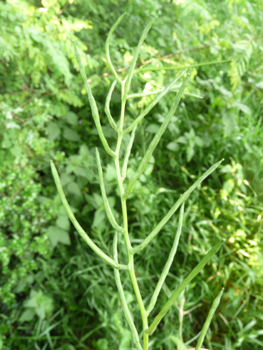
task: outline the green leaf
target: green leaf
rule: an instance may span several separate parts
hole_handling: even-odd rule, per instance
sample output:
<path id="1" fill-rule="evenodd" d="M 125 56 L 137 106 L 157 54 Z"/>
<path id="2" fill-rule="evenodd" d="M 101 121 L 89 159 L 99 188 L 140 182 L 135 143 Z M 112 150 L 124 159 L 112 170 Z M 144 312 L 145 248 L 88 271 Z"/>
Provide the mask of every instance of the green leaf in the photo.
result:
<path id="1" fill-rule="evenodd" d="M 179 147 L 177 143 L 175 142 L 171 142 L 165 147 L 171 151 L 175 152 L 179 150 Z"/>
<path id="2" fill-rule="evenodd" d="M 96 342 L 96 350 L 106 350 L 110 349 L 108 347 L 108 340 L 106 338 L 102 338 L 97 341 Z"/>
<path id="3" fill-rule="evenodd" d="M 126 350 L 124 349 L 129 350 L 131 348 L 130 345 L 132 338 L 130 330 L 126 329 L 122 329 L 121 336 L 120 344 L 119 346 L 119 350 Z"/>
<path id="4" fill-rule="evenodd" d="M 150 124 L 145 130 L 150 133 L 154 133 L 154 134 L 158 131 L 160 126 L 157 124 Z"/>
<path id="5" fill-rule="evenodd" d="M 65 115 L 64 117 L 69 124 L 74 125 L 78 125 L 78 116 L 74 113 L 70 111 L 68 111 Z"/>
<path id="6" fill-rule="evenodd" d="M 61 131 L 57 124 L 58 123 L 52 122 L 50 122 L 47 126 L 47 130 L 48 138 L 51 140 L 55 140 L 59 138 Z"/>
<path id="7" fill-rule="evenodd" d="M 82 193 L 80 189 L 78 184 L 76 182 L 72 182 L 68 184 L 67 187 L 68 191 L 73 194 L 79 197 L 82 197 Z"/>
<path id="8" fill-rule="evenodd" d="M 68 232 L 61 228 L 57 226 L 49 226 L 48 230 L 47 231 L 49 237 L 52 245 L 54 246 L 52 247 L 56 247 L 58 243 L 63 243 L 61 244 L 69 245 L 70 243 L 70 238 Z"/>
<path id="9" fill-rule="evenodd" d="M 56 221 L 56 225 L 60 228 L 64 230 L 68 231 L 70 227 L 70 224 L 69 219 L 67 215 L 62 215 L 58 217 Z"/>
<path id="10" fill-rule="evenodd" d="M 35 309 L 30 308 L 30 309 L 25 310 L 21 315 L 18 320 L 20 322 L 24 322 L 31 321 L 34 317 L 36 314 L 34 310 Z"/>
<path id="11" fill-rule="evenodd" d="M 230 135 L 236 130 L 237 126 L 236 118 L 235 114 L 231 113 L 227 114 L 224 114 L 222 117 L 222 122 L 224 126 L 224 134 L 226 135 Z"/>
<path id="12" fill-rule="evenodd" d="M 63 137 L 66 139 L 70 141 L 76 142 L 80 141 L 80 137 L 79 137 L 78 133 L 71 129 L 67 127 L 65 127 L 63 131 Z"/>

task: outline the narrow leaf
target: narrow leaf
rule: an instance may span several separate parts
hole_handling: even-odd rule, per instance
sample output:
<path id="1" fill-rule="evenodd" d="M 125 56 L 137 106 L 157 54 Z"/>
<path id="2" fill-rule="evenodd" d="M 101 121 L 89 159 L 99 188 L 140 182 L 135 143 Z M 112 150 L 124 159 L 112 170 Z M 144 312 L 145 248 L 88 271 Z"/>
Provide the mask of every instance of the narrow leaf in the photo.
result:
<path id="1" fill-rule="evenodd" d="M 127 168 L 129 158 L 133 143 L 135 135 L 136 130 L 137 128 L 137 124 L 132 131 L 128 146 L 127 147 L 124 158 L 124 161 L 122 169 L 122 180 L 124 180 L 126 178 Z"/>
<path id="2" fill-rule="evenodd" d="M 115 23 L 112 28 L 111 28 L 106 40 L 105 47 L 106 58 L 111 70 L 115 77 L 117 81 L 121 84 L 122 84 L 122 81 L 118 75 L 112 63 L 110 56 L 109 46 L 110 40 L 112 36 L 112 35 L 116 28 L 122 20 L 126 14 L 125 12 L 124 14 L 119 17 L 119 18 Z"/>
<path id="3" fill-rule="evenodd" d="M 182 203 L 186 201 L 186 200 L 189 196 L 203 181 L 206 178 L 222 163 L 224 159 L 222 159 L 209 168 L 189 189 L 185 192 L 181 196 L 176 202 L 165 216 L 156 227 L 146 238 L 143 242 L 132 250 L 133 253 L 136 253 L 144 249 L 152 240 L 159 232 L 162 228 L 176 211 Z"/>
<path id="4" fill-rule="evenodd" d="M 210 65 L 221 64 L 225 63 L 230 62 L 233 60 L 231 59 L 226 59 L 228 60 L 223 60 L 207 62 L 202 63 L 198 64 L 189 65 L 185 66 L 165 66 L 159 67 L 149 66 L 140 68 L 135 70 L 134 74 L 140 73 L 143 72 L 153 71 L 172 70 L 180 70 L 188 68 L 192 68 Z"/>
<path id="5" fill-rule="evenodd" d="M 161 137 L 165 131 L 169 123 L 177 108 L 182 96 L 182 94 L 187 84 L 189 78 L 189 74 L 187 74 L 186 78 L 185 78 L 181 87 L 167 116 L 166 117 L 160 128 L 155 135 L 148 148 L 142 160 L 141 161 L 137 170 L 132 176 L 128 184 L 127 189 L 123 196 L 124 199 L 127 199 L 131 192 L 135 183 L 141 174 L 142 174 L 146 167 L 151 157 L 154 150 L 159 142 L 159 141 Z"/>
<path id="6" fill-rule="evenodd" d="M 154 99 L 145 109 L 136 119 L 130 126 L 123 131 L 123 134 L 129 133 L 135 126 L 135 125 L 139 124 L 142 120 L 150 111 L 171 89 L 176 81 L 177 81 L 183 76 L 186 71 L 187 70 L 183 70 L 178 76 Z"/>
<path id="7" fill-rule="evenodd" d="M 57 170 L 52 160 L 51 161 L 51 165 L 52 173 L 60 198 L 65 209 L 72 223 L 80 235 L 83 239 L 95 253 L 99 256 L 106 262 L 113 267 L 117 269 L 127 269 L 128 267 L 124 265 L 120 265 L 118 264 L 101 250 L 90 238 L 80 225 L 76 219 L 73 213 L 65 196 L 61 183 Z"/>
<path id="8" fill-rule="evenodd" d="M 130 88 L 132 77 L 133 76 L 136 63 L 142 45 L 146 37 L 148 32 L 152 26 L 155 20 L 155 16 L 148 24 L 145 28 L 142 34 L 137 47 L 135 51 L 134 55 L 126 80 L 124 90 L 124 102 L 127 98 L 127 96 Z"/>
<path id="9" fill-rule="evenodd" d="M 120 272 L 116 269 L 114 269 L 115 279 L 115 280 L 121 300 L 122 306 L 126 320 L 128 323 L 132 334 L 133 340 L 137 350 L 142 350 L 142 348 L 139 339 L 138 333 L 136 328 L 133 322 L 127 302 L 125 296 L 123 288 L 120 277 Z M 117 238 L 118 233 L 116 231 L 115 234 L 113 244 L 113 254 L 115 263 L 118 264 L 118 257 L 117 244 L 118 236 Z"/>
<path id="10" fill-rule="evenodd" d="M 157 299 L 162 287 L 167 275 L 168 275 L 170 268 L 172 264 L 177 250 L 179 239 L 181 234 L 183 218 L 184 210 L 184 202 L 181 207 L 179 218 L 178 227 L 175 237 L 174 242 L 172 247 L 168 258 L 164 268 L 158 282 L 147 309 L 147 313 L 150 314 L 150 313 L 153 309 L 156 303 Z"/>
<path id="11" fill-rule="evenodd" d="M 218 295 L 213 302 L 212 306 L 209 312 L 206 320 L 204 324 L 197 343 L 195 350 L 200 350 L 201 347 L 208 329 L 209 327 L 215 312 L 219 305 L 224 289 L 223 287 L 222 289 Z"/>
<path id="12" fill-rule="evenodd" d="M 99 175 L 99 179 L 101 191 L 104 203 L 105 210 L 108 218 L 110 222 L 114 229 L 115 229 L 118 231 L 123 233 L 123 228 L 118 225 L 114 217 L 107 198 L 104 182 L 103 175 L 100 158 L 99 153 L 97 147 L 96 149 L 96 158 Z"/>
<path id="13" fill-rule="evenodd" d="M 108 118 L 110 124 L 113 129 L 117 132 L 118 132 L 118 128 L 114 120 L 111 115 L 110 108 L 110 102 L 112 94 L 112 93 L 117 82 L 116 79 L 112 84 L 106 99 L 105 108 L 105 112 Z"/>
<path id="14" fill-rule="evenodd" d="M 99 136 L 104 147 L 107 153 L 114 158 L 115 158 L 116 154 L 111 150 L 105 137 L 101 126 L 100 119 L 96 102 L 93 96 L 89 83 L 88 84 L 86 73 L 83 65 L 81 59 L 80 55 L 74 42 L 75 51 L 79 66 L 81 75 L 85 85 L 87 91 L 89 102 L 90 104 L 93 117 Z"/>
<path id="15" fill-rule="evenodd" d="M 146 332 L 149 334 L 152 334 L 164 316 L 170 308 L 186 287 L 193 279 L 204 267 L 208 262 L 218 251 L 224 242 L 226 240 L 221 240 L 223 241 L 218 242 L 207 254 L 201 261 L 190 273 L 183 281 L 180 285 L 175 291 L 158 314 Z"/>

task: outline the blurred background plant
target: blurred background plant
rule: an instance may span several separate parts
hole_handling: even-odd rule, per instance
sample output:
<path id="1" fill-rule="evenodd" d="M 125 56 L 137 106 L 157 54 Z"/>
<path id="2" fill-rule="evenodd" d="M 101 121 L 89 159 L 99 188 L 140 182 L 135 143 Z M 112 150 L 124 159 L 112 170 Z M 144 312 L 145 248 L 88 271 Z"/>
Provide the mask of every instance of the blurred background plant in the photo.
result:
<path id="1" fill-rule="evenodd" d="M 226 238 L 226 244 L 220 253 L 190 285 L 151 339 L 151 349 L 180 349 L 192 346 L 213 300 L 223 284 L 225 292 L 205 341 L 205 346 L 212 350 L 223 349 L 256 350 L 262 348 L 263 320 L 262 312 L 263 278 L 262 237 L 263 191 L 262 91 L 263 87 L 262 39 L 263 3 L 255 0 L 193 1 L 139 0 L 129 1 L 53 0 L 37 1 L 7 0 L 0 2 L 0 93 L 1 148 L 0 241 L 1 259 L 0 349 L 55 349 L 59 350 L 92 349 L 132 349 L 131 336 L 124 319 L 111 270 L 83 244 L 70 224 L 58 197 L 49 168 L 49 159 L 55 159 L 60 171 L 65 192 L 78 219 L 99 246 L 109 254 L 113 233 L 107 222 L 99 189 L 94 149 L 99 143 L 83 84 L 79 73 L 72 40 L 76 42 L 86 60 L 86 70 L 102 116 L 102 124 L 107 125 L 103 112 L 106 95 L 113 78 L 109 73 L 104 54 L 104 43 L 109 29 L 123 12 L 128 12 L 125 21 L 117 28 L 111 48 L 114 65 L 122 71 L 128 68 L 141 31 L 151 16 L 159 15 L 148 37 L 139 59 L 141 65 L 149 64 L 155 67 L 189 65 L 232 57 L 231 63 L 218 66 L 195 67 L 187 91 L 204 97 L 185 96 L 148 167 L 136 185 L 133 198 L 128 202 L 133 243 L 139 243 L 161 219 L 174 202 L 211 164 L 224 157 L 226 162 L 219 172 L 214 173 L 189 199 L 185 211 L 185 220 L 176 260 L 171 269 L 159 301 L 161 307 L 179 282 L 179 276 L 186 276 L 218 238 Z M 163 229 L 157 240 L 147 247 L 144 254 L 137 257 L 136 270 L 143 297 L 147 297 L 154 287 L 175 235 L 177 217 L 173 217 Z M 150 140 L 171 104 L 172 92 L 163 100 L 139 126 L 133 151 L 136 160 L 127 171 L 132 172 L 147 148 Z M 133 92 L 159 89 L 174 75 L 174 71 L 158 70 L 138 73 L 132 87 Z M 116 218 L 120 213 L 114 169 L 101 150 L 108 193 Z M 153 97 L 147 96 L 129 103 L 127 119 L 132 120 Z M 123 282 L 130 308 L 137 308 L 128 276 Z M 119 94 L 117 90 L 113 95 L 111 106 L 113 116 L 119 116 Z M 115 141 L 115 136 L 106 125 L 103 130 L 110 143 Z"/>

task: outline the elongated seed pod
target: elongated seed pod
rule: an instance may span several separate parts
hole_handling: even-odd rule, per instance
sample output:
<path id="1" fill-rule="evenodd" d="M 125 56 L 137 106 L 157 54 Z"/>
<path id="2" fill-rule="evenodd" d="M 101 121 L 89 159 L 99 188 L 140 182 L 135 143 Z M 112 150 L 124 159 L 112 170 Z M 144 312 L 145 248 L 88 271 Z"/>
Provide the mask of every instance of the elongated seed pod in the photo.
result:
<path id="1" fill-rule="evenodd" d="M 104 182 L 103 175 L 100 158 L 98 149 L 96 147 L 96 156 L 97 164 L 99 175 L 99 179 L 102 196 L 104 203 L 105 210 L 109 221 L 113 227 L 113 228 L 122 233 L 123 233 L 123 228 L 117 224 L 117 223 L 114 217 L 107 198 Z"/>
<path id="2" fill-rule="evenodd" d="M 86 73 L 83 65 L 81 59 L 80 55 L 76 47 L 75 43 L 74 42 L 75 51 L 79 66 L 81 75 L 85 85 L 91 109 L 93 118 L 100 138 L 103 145 L 107 153 L 114 158 L 116 157 L 116 153 L 111 150 L 105 137 L 101 126 L 99 114 L 96 102 L 93 96 L 89 83 L 88 84 Z"/>
<path id="3" fill-rule="evenodd" d="M 183 202 L 185 202 L 191 193 L 201 184 L 204 179 L 208 177 L 211 173 L 215 171 L 218 166 L 225 160 L 223 159 L 213 165 L 204 173 L 200 176 L 200 177 L 188 190 L 184 192 L 176 202 L 165 216 L 154 229 L 145 239 L 143 242 L 136 247 L 131 250 L 134 254 L 144 249 L 160 231 L 162 228 L 176 211 L 180 206 Z"/>
<path id="4" fill-rule="evenodd" d="M 210 310 L 209 311 L 207 318 L 204 324 L 199 337 L 198 340 L 195 350 L 202 350 L 200 349 L 204 340 L 206 334 L 211 322 L 215 312 L 218 307 L 222 296 L 224 291 L 224 288 L 222 288 L 222 289 L 218 295 L 213 302 L 213 303 Z"/>
<path id="5" fill-rule="evenodd" d="M 153 333 L 160 322 L 170 308 L 174 303 L 175 299 L 176 300 L 186 287 L 192 280 L 204 267 L 208 262 L 218 251 L 221 247 L 225 240 L 221 240 L 223 241 L 218 242 L 207 254 L 201 261 L 189 274 L 183 281 L 171 296 L 162 309 L 157 315 L 152 323 L 149 327 L 147 331 L 146 331 L 149 335 Z"/>
<path id="6" fill-rule="evenodd" d="M 119 269 L 128 269 L 128 266 L 118 264 L 101 250 L 91 239 L 83 229 L 78 222 L 73 213 L 65 196 L 61 183 L 57 170 L 52 160 L 51 161 L 51 168 L 54 179 L 60 198 L 65 209 L 72 223 L 80 235 L 83 239 L 95 253 L 99 256 L 106 262 L 113 267 Z"/>
<path id="7" fill-rule="evenodd" d="M 187 74 L 186 78 L 185 78 L 181 87 L 168 114 L 165 119 L 160 128 L 155 135 L 148 148 L 136 171 L 132 176 L 128 184 L 126 191 L 123 196 L 124 199 L 127 199 L 131 192 L 135 183 L 141 174 L 142 174 L 146 167 L 152 155 L 152 154 L 160 140 L 168 125 L 177 108 L 182 96 L 184 90 L 187 84 L 189 78 L 189 74 Z"/>

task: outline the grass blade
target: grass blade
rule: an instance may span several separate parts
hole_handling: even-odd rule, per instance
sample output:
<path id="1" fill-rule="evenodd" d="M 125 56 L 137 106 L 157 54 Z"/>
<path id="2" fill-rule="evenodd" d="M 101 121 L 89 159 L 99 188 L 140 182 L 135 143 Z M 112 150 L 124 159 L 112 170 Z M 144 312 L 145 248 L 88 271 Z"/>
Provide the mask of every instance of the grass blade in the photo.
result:
<path id="1" fill-rule="evenodd" d="M 108 201 L 104 183 L 102 168 L 100 158 L 99 152 L 97 148 L 96 149 L 96 158 L 99 175 L 99 179 L 101 191 L 104 203 L 106 213 L 109 221 L 113 227 L 113 228 L 122 233 L 123 233 L 123 228 L 117 224 L 117 223 L 114 217 Z"/>
<path id="2" fill-rule="evenodd" d="M 132 176 L 128 184 L 127 189 L 123 196 L 124 199 L 127 199 L 131 192 L 135 183 L 141 174 L 142 174 L 146 167 L 151 157 L 154 150 L 159 142 L 159 141 L 161 137 L 165 131 L 169 123 L 177 108 L 182 96 L 182 94 L 187 84 L 189 78 L 189 74 L 188 73 L 186 77 L 184 80 L 179 92 L 178 93 L 170 110 L 164 121 L 151 142 L 143 158 L 141 161 L 137 170 Z"/>
<path id="3" fill-rule="evenodd" d="M 120 297 L 125 317 L 129 325 L 132 335 L 134 343 L 137 349 L 138 350 L 142 350 L 142 348 L 139 339 L 138 333 L 131 316 L 125 296 L 123 288 L 120 277 L 120 272 L 116 269 L 114 269 L 115 279 L 115 280 Z M 118 237 L 117 236 L 117 232 L 115 232 L 115 234 L 113 244 L 113 252 L 114 260 L 118 265 L 118 260 L 117 241 Z"/>
<path id="4" fill-rule="evenodd" d="M 230 62 L 233 60 L 231 59 L 226 59 L 228 60 L 223 60 L 207 62 L 196 64 L 185 66 L 168 66 L 158 67 L 150 66 L 142 68 L 136 69 L 134 73 L 135 74 L 143 72 L 155 71 L 170 70 L 180 70 L 188 68 L 193 68 L 210 65 L 221 64 L 225 63 Z"/>
<path id="5" fill-rule="evenodd" d="M 204 324 L 200 335 L 198 339 L 197 346 L 196 344 L 195 350 L 200 350 L 201 347 L 208 329 L 209 327 L 215 312 L 219 305 L 224 289 L 223 287 L 222 289 L 218 295 L 213 302 L 212 306 L 209 312 L 206 320 Z"/>
<path id="6" fill-rule="evenodd" d="M 146 238 L 143 242 L 136 247 L 132 249 L 132 253 L 136 253 L 144 249 L 152 240 L 159 232 L 162 228 L 176 211 L 183 202 L 185 202 L 189 195 L 201 184 L 203 180 L 209 176 L 222 162 L 223 162 L 224 158 L 209 168 L 188 190 L 179 198 L 169 211 L 156 227 Z"/>
<path id="7" fill-rule="evenodd" d="M 115 23 L 112 28 L 111 28 L 106 40 L 105 44 L 105 48 L 106 58 L 111 70 L 114 75 L 116 80 L 121 84 L 122 84 L 122 80 L 119 77 L 112 63 L 110 56 L 109 46 L 110 40 L 112 36 L 112 35 L 116 28 L 122 20 L 126 14 L 125 12 L 124 14 L 119 17 L 119 18 Z"/>
<path id="8" fill-rule="evenodd" d="M 111 115 L 110 110 L 110 102 L 114 88 L 117 82 L 116 79 L 112 84 L 106 99 L 105 108 L 105 112 L 108 118 L 110 124 L 113 129 L 118 133 L 118 128 L 114 120 Z"/>
<path id="9" fill-rule="evenodd" d="M 223 241 L 218 242 L 207 254 L 201 261 L 190 273 L 183 281 L 175 291 L 166 303 L 162 309 L 155 318 L 151 325 L 149 327 L 147 331 L 149 335 L 153 333 L 160 322 L 175 301 L 186 287 L 193 279 L 204 267 L 208 262 L 218 251 L 224 242 L 226 240 L 221 240 Z"/>
<path id="10" fill-rule="evenodd" d="M 142 120 L 150 111 L 173 87 L 174 83 L 182 77 L 186 71 L 187 70 L 184 70 L 173 80 L 171 84 L 170 84 L 153 100 L 145 109 L 135 120 L 130 126 L 123 131 L 123 134 L 125 134 L 129 132 L 138 124 L 139 124 Z"/>
<path id="11" fill-rule="evenodd" d="M 51 161 L 51 165 L 52 173 L 60 198 L 65 209 L 71 221 L 75 228 L 83 239 L 95 253 L 99 256 L 106 262 L 113 267 L 117 269 L 127 269 L 129 268 L 125 265 L 120 265 L 118 264 L 101 250 L 90 238 L 80 225 L 76 219 L 73 213 L 65 196 L 61 183 L 57 170 L 52 160 Z"/>
<path id="12" fill-rule="evenodd" d="M 184 202 L 181 207 L 179 218 L 178 227 L 175 237 L 173 245 L 166 263 L 153 294 L 148 307 L 146 310 L 149 316 L 150 313 L 153 309 L 156 303 L 157 299 L 162 287 L 166 277 L 168 274 L 176 253 L 182 228 L 183 217 L 184 211 Z"/>
<path id="13" fill-rule="evenodd" d="M 137 124 L 133 129 L 131 135 L 128 146 L 127 147 L 124 158 L 124 161 L 122 169 L 122 179 L 123 181 L 126 177 L 128 162 L 129 158 L 133 143 L 135 135 L 136 130 L 137 128 Z"/>
<path id="14" fill-rule="evenodd" d="M 156 18 L 155 16 L 147 25 L 144 30 L 142 34 L 137 47 L 135 51 L 134 55 L 126 80 L 124 90 L 124 96 L 123 94 L 124 102 L 127 98 L 127 96 L 130 88 L 132 77 L 133 76 L 136 63 L 136 62 L 138 58 L 141 47 L 146 37 L 148 32 L 152 26 Z"/>
<path id="15" fill-rule="evenodd" d="M 83 65 L 81 59 L 80 55 L 74 42 L 75 51 L 79 66 L 81 75 L 85 85 L 88 96 L 89 102 L 91 109 L 93 118 L 100 138 L 103 145 L 107 153 L 114 158 L 115 158 L 115 154 L 116 153 L 111 150 L 105 137 L 101 126 L 99 114 L 96 102 L 93 96 L 89 83 L 88 84 L 86 73 Z"/>

